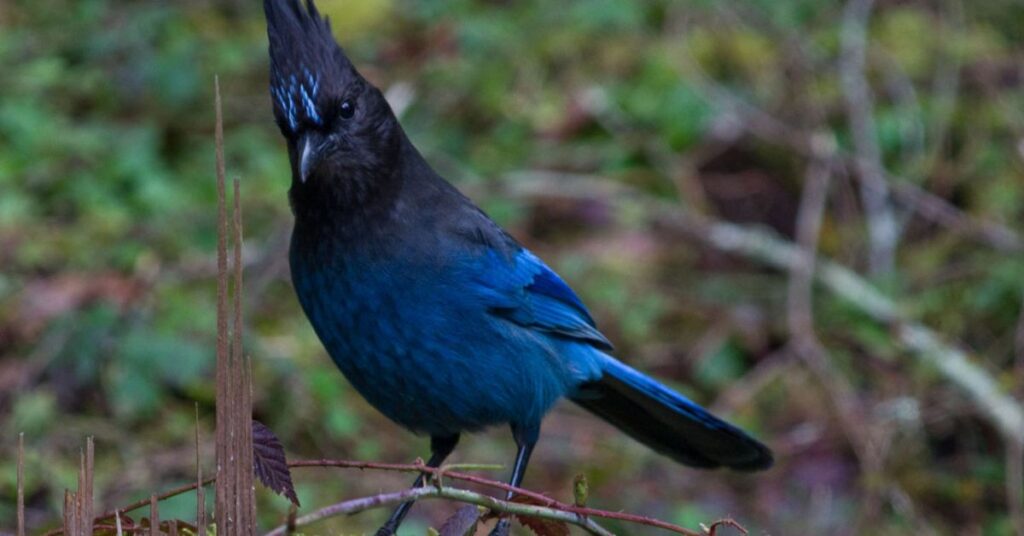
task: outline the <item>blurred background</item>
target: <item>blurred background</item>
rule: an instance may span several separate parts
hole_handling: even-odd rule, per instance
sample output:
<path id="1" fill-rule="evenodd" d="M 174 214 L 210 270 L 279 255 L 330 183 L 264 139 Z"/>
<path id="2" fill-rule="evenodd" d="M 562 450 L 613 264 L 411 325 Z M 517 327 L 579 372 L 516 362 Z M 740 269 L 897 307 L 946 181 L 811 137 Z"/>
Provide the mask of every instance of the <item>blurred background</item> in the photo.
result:
<path id="1" fill-rule="evenodd" d="M 339 40 L 364 74 L 384 90 L 427 159 L 574 285 L 622 357 L 748 429 L 774 447 L 778 464 L 765 474 L 741 475 L 685 469 L 657 456 L 566 403 L 551 413 L 526 480 L 526 486 L 568 500 L 573 475 L 584 472 L 592 481 L 591 506 L 646 514 L 691 527 L 732 515 L 754 534 L 1007 534 L 1024 532 L 1021 489 L 1024 376 L 1024 5 L 1014 0 L 736 0 L 453 1 L 320 0 Z M 74 487 L 79 451 L 87 435 L 95 435 L 97 500 L 105 510 L 193 479 L 194 404 L 199 403 L 205 473 L 212 473 L 215 222 L 212 77 L 219 74 L 224 95 L 229 176 L 241 176 L 246 234 L 246 346 L 254 361 L 256 416 L 278 433 L 292 459 L 320 457 L 405 462 L 427 454 L 428 441 L 399 429 L 372 410 L 334 369 L 301 313 L 289 284 L 286 254 L 291 221 L 286 194 L 290 181 L 284 145 L 271 119 L 263 11 L 256 1 L 14 1 L 0 2 L 0 327 L 0 530 L 14 528 L 16 434 L 25 432 L 28 521 L 33 533 L 58 526 L 64 488 Z M 294 473 L 304 510 L 409 484 L 407 475 L 300 469 Z M 514 451 L 507 429 L 465 438 L 453 461 L 510 464 Z M 418 505 L 402 533 L 419 534 L 443 521 L 456 506 L 436 501 Z M 381 510 L 318 524 L 311 533 L 373 531 L 387 514 Z M 280 523 L 288 504 L 260 488 L 261 526 Z M 161 518 L 193 519 L 193 497 L 184 495 L 161 505 Z M 654 532 L 608 523 L 617 533 Z"/>

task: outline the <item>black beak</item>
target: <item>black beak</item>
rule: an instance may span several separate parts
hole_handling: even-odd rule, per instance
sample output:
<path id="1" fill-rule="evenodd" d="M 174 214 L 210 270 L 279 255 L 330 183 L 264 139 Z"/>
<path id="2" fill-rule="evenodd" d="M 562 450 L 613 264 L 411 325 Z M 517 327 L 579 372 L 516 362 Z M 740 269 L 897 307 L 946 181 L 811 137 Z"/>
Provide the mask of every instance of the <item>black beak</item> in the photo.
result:
<path id="1" fill-rule="evenodd" d="M 304 136 L 299 140 L 299 169 L 301 182 L 304 184 L 320 164 L 325 144 L 325 139 L 317 134 L 312 133 Z"/>

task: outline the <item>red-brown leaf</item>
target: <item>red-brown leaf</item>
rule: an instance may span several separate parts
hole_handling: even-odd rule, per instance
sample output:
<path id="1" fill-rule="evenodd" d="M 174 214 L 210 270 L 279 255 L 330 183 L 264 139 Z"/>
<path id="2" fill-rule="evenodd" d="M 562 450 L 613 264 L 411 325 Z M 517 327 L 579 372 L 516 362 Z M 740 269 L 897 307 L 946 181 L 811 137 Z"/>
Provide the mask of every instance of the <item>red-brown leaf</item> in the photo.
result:
<path id="1" fill-rule="evenodd" d="M 538 536 L 569 536 L 570 532 L 567 524 L 563 522 L 522 515 L 514 515 L 518 522 L 530 530 Z M 545 506 L 542 501 L 532 497 L 520 495 L 516 495 L 511 501 L 531 505 Z"/>

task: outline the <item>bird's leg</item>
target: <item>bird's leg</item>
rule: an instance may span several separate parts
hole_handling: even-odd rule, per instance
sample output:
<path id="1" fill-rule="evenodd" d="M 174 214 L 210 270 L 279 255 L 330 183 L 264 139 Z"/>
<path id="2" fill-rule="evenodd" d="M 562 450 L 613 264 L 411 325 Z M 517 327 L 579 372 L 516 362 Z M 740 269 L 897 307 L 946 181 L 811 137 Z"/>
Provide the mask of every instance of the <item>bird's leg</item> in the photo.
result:
<path id="1" fill-rule="evenodd" d="M 513 424 L 512 429 L 514 439 L 518 448 L 512 475 L 509 482 L 511 486 L 518 487 L 521 483 L 529 460 L 539 435 L 539 425 L 534 425 L 525 427 Z M 510 518 L 501 518 L 488 536 L 508 536 L 510 527 Z M 511 500 L 515 494 L 511 490 L 506 495 L 506 500 Z"/>
<path id="2" fill-rule="evenodd" d="M 431 456 L 426 466 L 437 468 L 442 464 L 455 448 L 459 440 L 459 434 L 449 436 L 431 436 Z M 407 501 L 397 507 L 384 525 L 377 531 L 376 536 L 394 536 L 398 528 L 412 506 L 414 501 Z M 416 479 L 412 487 L 417 488 L 423 485 L 426 477 L 426 473 L 421 473 Z"/>

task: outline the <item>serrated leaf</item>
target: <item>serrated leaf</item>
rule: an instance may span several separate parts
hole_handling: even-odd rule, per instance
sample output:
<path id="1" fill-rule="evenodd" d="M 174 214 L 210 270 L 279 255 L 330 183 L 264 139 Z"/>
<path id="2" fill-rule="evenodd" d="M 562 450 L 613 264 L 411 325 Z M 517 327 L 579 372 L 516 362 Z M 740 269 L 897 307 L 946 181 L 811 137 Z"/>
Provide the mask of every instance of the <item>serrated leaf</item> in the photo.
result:
<path id="1" fill-rule="evenodd" d="M 471 505 L 466 505 L 461 507 L 449 518 L 445 522 L 441 527 L 439 531 L 439 536 L 471 536 L 475 533 L 480 516 L 480 511 L 478 507 Z"/>
<path id="2" fill-rule="evenodd" d="M 561 521 L 557 521 L 529 516 L 516 514 L 514 516 L 518 522 L 538 536 L 569 536 L 570 532 L 567 524 Z M 515 502 L 532 505 L 547 506 L 539 500 L 532 497 L 520 495 L 516 495 L 511 501 Z"/>
<path id="3" fill-rule="evenodd" d="M 258 421 L 252 420 L 252 427 L 254 472 L 256 477 L 268 488 L 290 500 L 296 507 L 300 506 L 294 487 L 282 444 L 270 429 Z"/>

